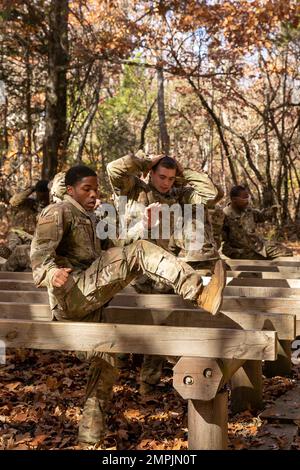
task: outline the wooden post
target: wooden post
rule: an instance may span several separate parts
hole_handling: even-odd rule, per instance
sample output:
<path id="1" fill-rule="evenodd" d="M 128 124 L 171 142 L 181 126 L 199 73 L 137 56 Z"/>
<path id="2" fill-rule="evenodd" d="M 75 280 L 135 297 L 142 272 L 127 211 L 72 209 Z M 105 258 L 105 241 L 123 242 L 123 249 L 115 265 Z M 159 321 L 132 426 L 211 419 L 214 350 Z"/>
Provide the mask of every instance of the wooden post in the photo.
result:
<path id="1" fill-rule="evenodd" d="M 278 355 L 277 360 L 273 361 L 265 361 L 264 366 L 264 374 L 266 377 L 283 376 L 290 376 L 291 374 L 292 363 L 291 362 L 291 341 L 287 340 L 280 340 L 278 346 Z"/>
<path id="2" fill-rule="evenodd" d="M 234 374 L 230 382 L 231 384 L 231 409 L 234 414 L 248 409 L 251 410 L 257 410 L 262 408 L 262 361 L 250 360 L 252 361 L 246 361 L 244 365 Z"/>
<path id="3" fill-rule="evenodd" d="M 227 449 L 228 439 L 227 423 L 228 421 L 228 395 L 227 391 L 223 391 L 218 393 L 215 398 L 209 401 L 192 400 L 188 400 L 188 446 L 189 450 L 223 450 Z"/>

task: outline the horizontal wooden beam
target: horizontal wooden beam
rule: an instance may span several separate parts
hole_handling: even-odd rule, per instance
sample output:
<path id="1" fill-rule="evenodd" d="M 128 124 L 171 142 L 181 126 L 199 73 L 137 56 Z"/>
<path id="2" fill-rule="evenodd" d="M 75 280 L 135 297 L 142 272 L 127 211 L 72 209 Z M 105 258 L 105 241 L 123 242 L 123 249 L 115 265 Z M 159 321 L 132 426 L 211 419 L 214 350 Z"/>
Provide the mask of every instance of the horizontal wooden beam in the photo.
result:
<path id="1" fill-rule="evenodd" d="M 300 267 L 300 260 L 293 260 L 293 256 L 289 259 L 281 260 L 276 259 L 272 260 L 260 260 L 238 259 L 224 259 L 224 260 L 228 266 L 244 265 L 253 266 L 273 266 L 294 267 Z"/>
<path id="2" fill-rule="evenodd" d="M 280 272 L 285 274 L 290 273 L 298 273 L 299 275 L 300 270 L 300 266 L 285 266 L 267 265 L 263 265 L 243 264 L 239 263 L 237 264 L 233 264 L 229 265 L 226 260 L 227 267 L 227 271 L 233 270 L 234 271 L 246 271 L 267 272 Z"/>
<path id="3" fill-rule="evenodd" d="M 290 270 L 283 267 L 283 271 L 278 271 L 276 267 L 272 267 L 268 266 L 265 270 L 263 266 L 258 269 L 254 266 L 247 266 L 245 270 L 243 266 L 242 269 L 237 270 L 235 265 L 232 270 L 227 270 L 227 276 L 236 278 L 237 277 L 244 278 L 249 277 L 253 278 L 270 279 L 299 279 L 299 270 Z M 0 280 L 7 280 L 24 281 L 33 284 L 32 272 L 0 272 Z M 201 269 L 197 270 L 200 274 L 204 276 L 209 275 L 209 269 Z"/>
<path id="4" fill-rule="evenodd" d="M 256 287 L 272 287 L 287 288 L 300 289 L 300 279 L 267 278 L 263 278 L 255 277 L 254 278 L 244 277 L 231 276 L 227 275 L 227 286 Z M 4 290 L 35 291 L 46 291 L 46 288 L 40 289 L 37 288 L 32 281 L 28 280 L 6 279 L 0 279 L 0 291 Z M 203 281 L 204 285 L 208 284 L 212 276 L 203 276 Z M 134 289 L 131 290 L 134 292 Z"/>
<path id="5" fill-rule="evenodd" d="M 280 287 L 268 287 L 246 286 L 234 286 L 228 285 L 224 290 L 224 296 L 251 297 L 264 297 L 279 298 L 277 297 L 283 298 L 300 299 L 300 288 Z"/>
<path id="6" fill-rule="evenodd" d="M 213 316 L 203 310 L 193 309 L 176 309 L 172 310 L 154 309 L 146 309 L 127 307 L 107 307 L 105 310 L 105 320 L 110 323 L 145 324 L 162 324 L 172 326 L 180 326 L 210 328 L 223 328 L 253 330 L 272 330 L 277 331 L 279 339 L 293 340 L 296 335 L 296 316 L 289 314 L 270 314 L 263 312 L 253 312 L 237 311 L 233 312 L 223 311 L 217 315 Z"/>
<path id="7" fill-rule="evenodd" d="M 32 272 L 17 272 L 1 271 L 0 274 L 0 279 L 6 279 L 25 280 L 34 282 L 33 281 Z"/>
<path id="8" fill-rule="evenodd" d="M 224 289 L 224 299 L 231 297 L 248 297 L 279 298 L 295 299 L 294 300 L 300 299 L 300 288 L 278 287 L 267 287 L 245 286 L 229 286 Z M 46 291 L 40 290 L 21 290 L 23 291 L 15 290 L 0 290 L 0 302 L 44 303 L 48 303 L 48 295 Z M 126 289 L 126 293 L 117 294 L 115 298 L 121 295 L 121 299 L 117 302 L 123 301 L 123 296 L 128 295 L 132 297 L 128 300 L 139 307 L 141 301 L 143 302 L 144 298 L 148 297 L 147 302 L 152 302 L 153 295 L 154 296 L 160 295 L 159 299 L 164 298 L 163 302 L 168 301 L 169 297 L 163 294 L 150 294 L 136 294 L 133 288 L 129 288 L 130 290 Z M 176 296 L 181 304 L 177 306 L 186 305 L 186 301 Z"/>
<path id="9" fill-rule="evenodd" d="M 212 316 L 203 310 L 181 308 L 183 309 L 161 309 L 130 307 L 108 307 L 104 309 L 105 322 L 111 323 L 130 324 L 162 324 L 172 326 L 181 326 L 211 328 L 226 328 L 237 329 L 276 330 L 280 340 L 293 340 L 296 335 L 296 316 L 288 313 L 274 313 L 238 311 L 223 311 L 216 316 Z M 5 319 L 15 319 L 45 321 L 51 321 L 52 318 L 49 306 L 45 305 L 40 305 L 0 303 L 0 318 Z"/>
<path id="10" fill-rule="evenodd" d="M 275 313 L 280 312 L 296 313 L 300 307 L 300 299 L 285 298 L 257 297 L 251 298 L 247 297 L 225 296 L 223 301 L 222 308 L 227 311 L 234 310 L 241 310 L 266 311 Z M 111 301 L 110 305 L 143 307 L 156 308 L 180 308 L 187 307 L 191 308 L 193 304 L 174 294 L 153 294 L 149 295 L 145 294 L 130 294 L 118 293 Z"/>
<path id="11" fill-rule="evenodd" d="M 40 322 L 17 320 L 0 320 L 0 339 L 5 342 L 7 347 L 59 350 L 74 350 L 83 351 L 92 350 L 101 352 L 149 354 L 234 359 L 261 360 L 275 360 L 277 356 L 277 334 L 273 331 L 236 330 L 226 329 L 177 327 L 150 325 L 129 325 L 62 322 Z"/>

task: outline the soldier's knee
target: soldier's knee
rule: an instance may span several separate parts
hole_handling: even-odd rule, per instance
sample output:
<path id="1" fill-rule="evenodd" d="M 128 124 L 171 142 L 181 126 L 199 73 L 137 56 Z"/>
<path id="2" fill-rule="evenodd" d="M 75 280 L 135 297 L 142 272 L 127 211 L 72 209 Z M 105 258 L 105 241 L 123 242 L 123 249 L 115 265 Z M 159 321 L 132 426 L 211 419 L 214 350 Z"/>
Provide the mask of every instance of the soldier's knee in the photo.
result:
<path id="1" fill-rule="evenodd" d="M 136 249 L 144 250 L 144 251 L 151 247 L 155 246 L 154 244 L 146 240 L 139 240 L 135 242 L 134 242 Z"/>

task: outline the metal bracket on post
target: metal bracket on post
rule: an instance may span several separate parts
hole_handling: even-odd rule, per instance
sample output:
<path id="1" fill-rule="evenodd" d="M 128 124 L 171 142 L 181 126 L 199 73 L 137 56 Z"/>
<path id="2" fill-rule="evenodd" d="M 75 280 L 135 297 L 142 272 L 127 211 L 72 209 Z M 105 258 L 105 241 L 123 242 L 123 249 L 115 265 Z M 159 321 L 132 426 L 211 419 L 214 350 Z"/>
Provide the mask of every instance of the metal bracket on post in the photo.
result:
<path id="1" fill-rule="evenodd" d="M 173 369 L 173 386 L 184 399 L 188 399 L 208 401 L 214 399 L 222 382 L 223 377 L 223 373 L 216 359 L 212 359 L 192 357 L 181 357 Z"/>

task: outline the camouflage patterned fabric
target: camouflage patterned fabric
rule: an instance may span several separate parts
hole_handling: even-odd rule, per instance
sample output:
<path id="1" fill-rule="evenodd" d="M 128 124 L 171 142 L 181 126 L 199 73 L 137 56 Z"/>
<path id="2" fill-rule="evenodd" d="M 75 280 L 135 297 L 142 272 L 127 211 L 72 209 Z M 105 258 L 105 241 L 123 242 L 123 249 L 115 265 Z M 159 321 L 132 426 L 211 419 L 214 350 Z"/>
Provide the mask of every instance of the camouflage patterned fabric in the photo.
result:
<path id="1" fill-rule="evenodd" d="M 221 206 L 217 204 L 214 208 L 209 210 L 209 214 L 211 222 L 214 241 L 218 250 L 221 248 L 222 240 L 222 233 L 225 216 L 225 215 Z"/>
<path id="2" fill-rule="evenodd" d="M 87 212 L 71 197 L 66 195 L 63 202 L 50 205 L 43 210 L 38 220 L 37 227 L 31 247 L 31 258 L 34 280 L 37 286 L 47 286 L 53 316 L 58 320 L 93 321 L 104 321 L 102 307 L 117 293 L 143 272 L 155 281 L 165 282 L 186 299 L 196 300 L 202 289 L 202 279 L 192 268 L 157 246 L 147 241 L 138 241 L 123 248 L 118 246 L 101 253 L 100 240 L 96 237 L 94 213 Z M 84 409 L 80 435 L 86 442 L 94 442 L 105 430 L 103 415 L 112 384 L 111 374 L 100 361 L 94 372 L 95 380 L 91 379 L 92 383 Z M 54 271 L 59 267 L 72 267 L 72 272 L 63 288 L 52 287 L 51 281 Z M 89 435 L 88 429 L 92 420 L 95 424 Z M 107 358 L 103 355 L 98 359 L 107 362 Z M 102 370 L 97 372 L 97 368 Z"/>
<path id="3" fill-rule="evenodd" d="M 55 175 L 53 179 L 48 185 L 48 186 L 50 193 L 50 198 L 51 202 L 60 202 L 67 193 L 67 191 L 65 183 L 65 177 L 66 173 L 64 172 L 60 172 Z"/>
<path id="4" fill-rule="evenodd" d="M 19 228 L 23 230 L 29 234 L 33 234 L 35 229 L 37 216 L 41 209 L 38 203 L 33 199 L 29 197 L 33 193 L 33 188 L 28 188 L 28 189 L 16 194 L 11 198 L 9 202 L 12 209 L 12 227 Z"/>
<path id="5" fill-rule="evenodd" d="M 186 204 L 206 204 L 217 197 L 218 191 L 216 187 L 210 179 L 207 174 L 185 169 L 181 177 L 178 178 L 175 184 L 167 194 L 162 194 L 155 189 L 151 182 L 147 183 L 140 179 L 140 175 L 148 172 L 152 164 L 152 160 L 141 152 L 136 155 L 128 155 L 110 163 L 107 166 L 107 170 L 115 198 L 115 204 L 118 210 L 118 204 L 119 196 L 127 196 L 126 214 L 125 218 L 128 224 L 133 222 L 133 228 L 130 232 L 130 237 L 123 244 L 127 244 L 142 237 L 142 232 L 138 223 L 134 226 L 134 218 L 138 211 L 138 203 L 142 203 L 146 207 L 155 202 L 171 206 L 177 203 L 181 205 Z M 175 240 L 171 235 L 171 238 L 166 239 L 158 238 L 160 239 L 150 240 L 173 254 L 178 254 L 183 247 L 183 241 Z M 205 259 L 213 257 L 218 258 L 215 247 L 211 245 L 211 238 L 209 228 L 205 224 L 205 243 L 201 253 L 197 252 L 197 259 Z M 160 293 L 165 289 L 159 285 L 155 285 L 144 277 L 137 280 L 134 284 L 138 292 L 153 293 L 157 287 Z"/>
<path id="6" fill-rule="evenodd" d="M 8 259 L 12 252 L 11 251 L 8 247 L 9 246 L 4 245 L 0 245 L 0 257 L 6 259 Z"/>
<path id="7" fill-rule="evenodd" d="M 31 271 L 30 252 L 30 245 L 26 244 L 27 245 L 20 245 L 16 246 L 12 254 L 10 255 L 5 263 L 1 265 L 0 270 L 3 271 L 8 271 L 12 272 L 21 271 Z"/>
<path id="8" fill-rule="evenodd" d="M 14 195 L 9 201 L 12 209 L 12 227 L 8 235 L 6 246 L 11 252 L 5 264 L 1 266 L 1 271 L 31 271 L 31 265 L 29 256 L 30 246 L 35 228 L 38 214 L 44 208 L 41 204 L 29 197 L 35 189 L 29 188 Z"/>
<path id="9" fill-rule="evenodd" d="M 115 204 L 118 210 L 118 196 L 127 196 L 126 213 L 125 217 L 128 225 L 134 222 L 134 218 L 138 211 L 138 203 L 142 203 L 146 207 L 155 202 L 171 206 L 177 203 L 181 205 L 186 204 L 204 204 L 217 198 L 217 189 L 208 176 L 203 172 L 199 173 L 188 169 L 184 170 L 182 175 L 167 194 L 162 194 L 152 185 L 151 181 L 147 183 L 140 179 L 140 175 L 148 172 L 152 164 L 152 160 L 140 151 L 138 154 L 125 156 L 108 164 L 107 169 L 111 186 L 114 192 Z M 184 248 L 184 240 L 176 240 L 172 237 L 168 239 L 154 239 L 150 240 L 173 254 L 179 254 L 186 262 L 190 261 L 191 255 L 196 260 L 218 259 L 218 255 L 211 235 L 212 231 L 208 217 L 208 212 L 205 207 L 205 242 L 201 252 L 187 253 Z M 141 382 L 153 385 L 159 382 L 163 364 L 165 358 L 156 356 L 145 356 L 141 370 Z M 144 293 L 172 293 L 173 289 L 161 282 L 157 283 L 145 275 L 131 282 L 137 292 Z M 142 237 L 143 228 L 141 231 L 138 222 L 130 232 L 130 236 L 123 244 L 127 244 Z M 173 229 L 171 224 L 171 235 Z"/>
<path id="10" fill-rule="evenodd" d="M 223 228 L 223 238 L 222 251 L 225 256 L 234 259 L 273 259 L 282 256 L 292 256 L 292 250 L 279 243 L 269 241 L 264 239 L 256 234 L 256 227 L 257 223 L 263 222 L 270 217 L 270 211 L 260 211 L 248 207 L 244 210 L 240 212 L 236 211 L 230 203 L 224 210 L 225 218 Z"/>

